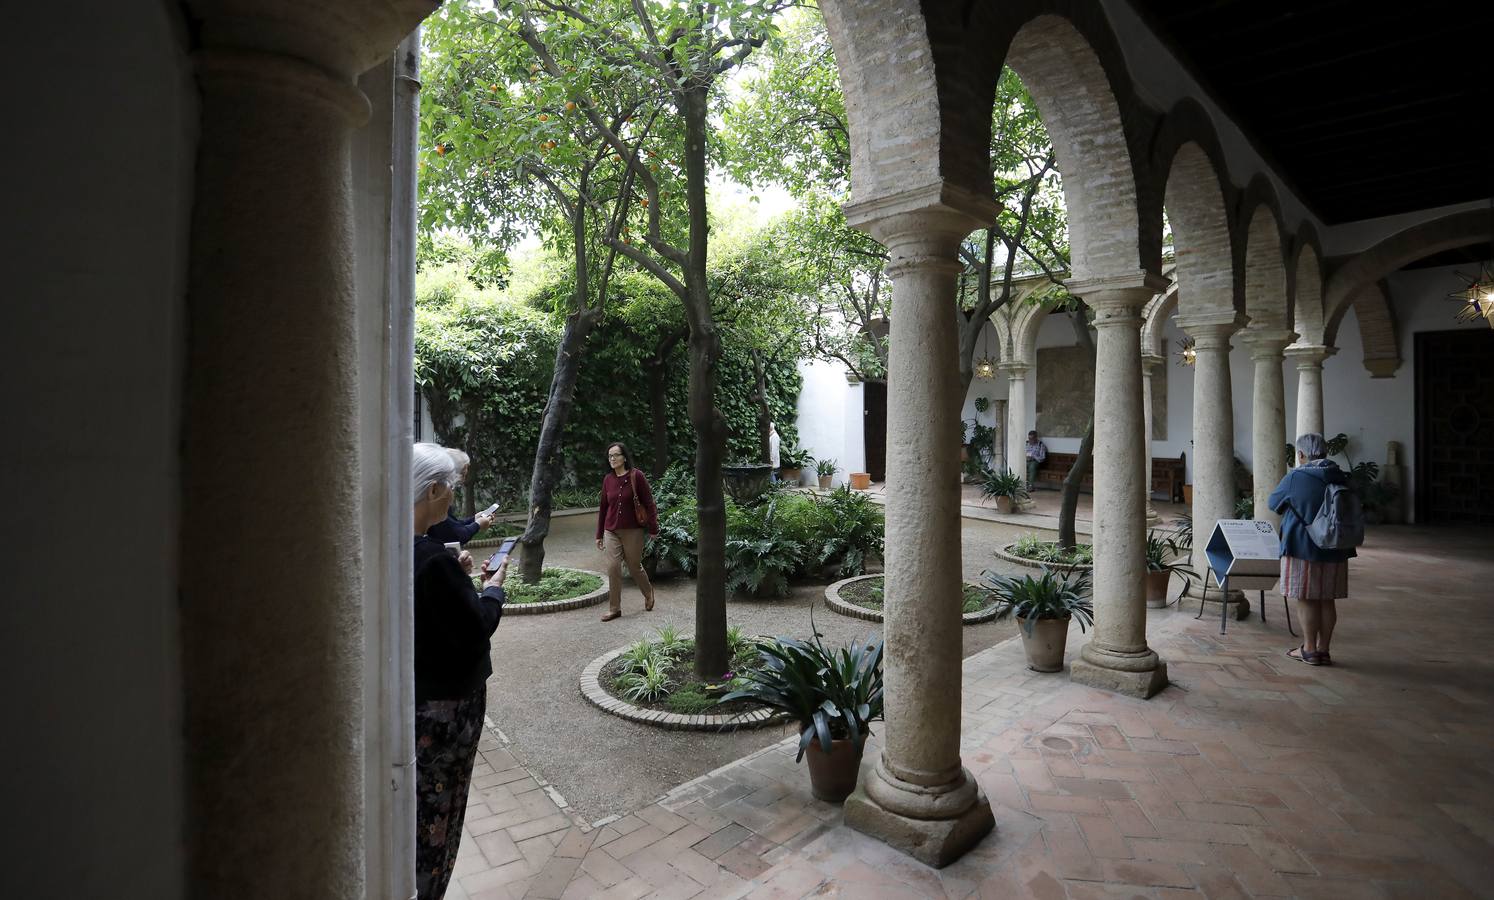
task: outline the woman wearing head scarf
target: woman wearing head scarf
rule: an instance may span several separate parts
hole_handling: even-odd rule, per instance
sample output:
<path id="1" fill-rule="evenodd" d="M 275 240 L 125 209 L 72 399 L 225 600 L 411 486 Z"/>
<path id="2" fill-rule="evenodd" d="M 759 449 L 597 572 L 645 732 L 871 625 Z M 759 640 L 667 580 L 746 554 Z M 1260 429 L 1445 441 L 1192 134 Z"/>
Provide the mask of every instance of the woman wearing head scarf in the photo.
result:
<path id="1" fill-rule="evenodd" d="M 1288 651 L 1288 655 L 1310 665 L 1331 665 L 1330 644 L 1336 622 L 1336 600 L 1348 596 L 1348 560 L 1356 555 L 1355 549 L 1331 549 L 1318 547 L 1309 536 L 1308 526 L 1318 514 L 1330 484 L 1345 484 L 1348 476 L 1331 460 L 1326 458 L 1326 444 L 1321 434 L 1307 433 L 1298 437 L 1295 443 L 1298 466 L 1287 473 L 1268 499 L 1268 506 L 1281 516 L 1281 574 L 1280 589 L 1283 597 L 1296 599 L 1304 637 L 1303 644 Z"/>
<path id="2" fill-rule="evenodd" d="M 415 543 L 413 596 L 417 830 L 416 869 L 418 900 L 438 900 L 444 895 L 455 865 L 475 757 L 485 715 L 486 680 L 492 673 L 489 639 L 502 617 L 507 561 L 491 574 L 483 565 L 483 587 L 479 595 L 461 562 L 438 540 L 426 534 L 430 526 L 446 518 L 459 475 L 453 458 L 440 445 L 415 444 L 412 462 Z"/>

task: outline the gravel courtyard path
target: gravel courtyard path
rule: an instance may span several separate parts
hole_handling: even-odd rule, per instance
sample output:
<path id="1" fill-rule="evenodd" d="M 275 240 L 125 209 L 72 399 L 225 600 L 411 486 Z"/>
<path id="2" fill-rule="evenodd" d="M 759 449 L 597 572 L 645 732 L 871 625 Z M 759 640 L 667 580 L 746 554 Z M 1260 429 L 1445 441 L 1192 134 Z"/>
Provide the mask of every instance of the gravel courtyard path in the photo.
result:
<path id="1" fill-rule="evenodd" d="M 492 640 L 494 675 L 489 684 L 489 715 L 509 740 L 518 759 L 552 784 L 587 821 L 628 812 L 652 801 L 669 789 L 787 736 L 793 729 L 782 727 L 726 734 L 656 730 L 607 715 L 581 698 L 577 682 L 581 669 L 600 654 L 651 635 L 668 622 L 688 634 L 694 631 L 694 580 L 678 577 L 659 582 L 655 611 L 643 613 L 641 594 L 628 582 L 625 586 L 622 618 L 605 624 L 598 620 L 606 605 L 548 615 L 505 617 Z M 741 626 L 747 633 L 808 637 L 812 605 L 815 622 L 831 647 L 880 632 L 880 625 L 834 614 L 823 604 L 823 584 L 796 585 L 784 601 L 728 601 L 728 623 Z M 594 515 L 556 518 L 547 545 L 547 563 L 603 570 L 603 562 L 594 545 Z M 965 518 L 962 541 L 964 578 L 974 581 L 984 569 L 1018 570 L 992 556 L 990 550 L 1029 529 Z M 1016 634 L 1014 623 L 1000 621 L 964 628 L 966 657 Z"/>

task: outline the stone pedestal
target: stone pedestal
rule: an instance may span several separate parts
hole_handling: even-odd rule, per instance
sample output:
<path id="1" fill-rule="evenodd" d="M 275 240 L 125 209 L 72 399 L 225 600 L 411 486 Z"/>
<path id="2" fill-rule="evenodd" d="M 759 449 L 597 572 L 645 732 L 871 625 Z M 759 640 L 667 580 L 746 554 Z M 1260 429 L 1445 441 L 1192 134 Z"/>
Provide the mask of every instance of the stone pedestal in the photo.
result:
<path id="1" fill-rule="evenodd" d="M 1179 326 L 1196 341 L 1193 417 L 1194 464 L 1192 516 L 1194 537 L 1191 565 L 1196 577 L 1187 592 L 1196 597 L 1209 573 L 1204 548 L 1218 520 L 1233 518 L 1235 494 L 1231 381 L 1229 364 L 1230 338 L 1242 325 L 1245 317 L 1231 311 L 1179 317 Z M 1243 593 L 1230 590 L 1228 600 L 1235 605 L 1235 618 L 1242 619 L 1249 615 L 1249 604 Z M 1211 587 L 1208 595 L 1211 600 L 1222 596 L 1217 588 Z"/>
<path id="2" fill-rule="evenodd" d="M 1308 433 L 1323 434 L 1325 429 L 1322 380 L 1323 364 L 1327 358 L 1337 352 L 1337 348 L 1312 345 L 1300 345 L 1286 348 L 1284 355 L 1294 360 L 1298 371 L 1298 382 L 1296 428 L 1295 434 L 1289 435 L 1289 440 L 1295 441 L 1295 437 Z"/>
<path id="3" fill-rule="evenodd" d="M 1295 333 L 1281 329 L 1252 328 L 1245 330 L 1243 337 L 1250 349 L 1254 367 L 1252 435 L 1253 513 L 1255 520 L 1268 521 L 1279 527 L 1281 517 L 1269 508 L 1267 499 L 1286 473 L 1287 462 L 1283 367 L 1283 349 L 1297 337 Z"/>
<path id="4" fill-rule="evenodd" d="M 989 804 L 960 760 L 962 602 L 957 444 L 949 439 L 957 422 L 960 403 L 955 324 L 950 308 L 961 267 L 956 257 L 961 239 L 995 213 L 990 201 L 951 195 L 947 186 L 918 201 L 903 197 L 910 210 L 847 208 L 849 221 L 870 231 L 889 251 L 888 273 L 898 314 L 892 318 L 889 374 L 886 529 L 885 722 L 881 752 L 846 805 L 845 822 L 931 865 L 942 866 L 961 856 L 995 826 Z"/>
<path id="5" fill-rule="evenodd" d="M 1067 286 L 1094 310 L 1097 333 L 1095 384 L 1093 634 L 1070 671 L 1073 681 L 1146 699 L 1167 685 L 1166 666 L 1146 643 L 1146 494 L 1150 479 L 1146 464 L 1143 383 L 1139 334 L 1142 306 L 1167 284 L 1140 274 L 1126 278 L 1069 282 Z"/>

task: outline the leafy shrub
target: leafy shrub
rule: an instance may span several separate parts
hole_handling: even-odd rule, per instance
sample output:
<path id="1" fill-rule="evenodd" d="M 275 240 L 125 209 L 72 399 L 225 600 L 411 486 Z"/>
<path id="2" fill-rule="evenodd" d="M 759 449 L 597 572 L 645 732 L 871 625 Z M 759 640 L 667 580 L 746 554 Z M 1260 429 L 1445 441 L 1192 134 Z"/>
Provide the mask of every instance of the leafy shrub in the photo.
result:
<path id="1" fill-rule="evenodd" d="M 657 630 L 658 639 L 655 643 L 661 653 L 673 660 L 677 660 L 693 650 L 693 640 L 683 636 L 674 625 L 664 625 Z"/>
<path id="2" fill-rule="evenodd" d="M 645 639 L 640 639 L 626 650 L 620 657 L 620 662 L 625 673 L 632 672 L 641 672 L 649 662 L 662 662 L 668 660 L 657 645 Z"/>
<path id="3" fill-rule="evenodd" d="M 982 492 L 985 497 L 1008 497 L 1014 501 L 1027 498 L 1029 495 L 1025 487 L 1025 478 L 1009 470 L 998 472 L 989 468 L 982 471 Z"/>
<path id="4" fill-rule="evenodd" d="M 540 580 L 534 584 L 527 584 L 516 578 L 511 579 L 504 584 L 508 603 L 533 603 L 579 597 L 601 588 L 602 580 L 596 575 L 571 570 L 544 568 Z"/>
<path id="5" fill-rule="evenodd" d="M 718 698 L 710 695 L 700 686 L 691 684 L 669 694 L 665 701 L 666 707 L 675 712 L 686 714 L 697 714 L 702 713 L 718 703 Z"/>
<path id="6" fill-rule="evenodd" d="M 728 534 L 726 549 L 727 590 L 761 596 L 765 592 L 781 598 L 787 594 L 789 576 L 798 570 L 803 549 L 800 544 L 783 536 L 774 522 L 777 501 L 759 506 L 735 506 L 728 508 Z"/>
<path id="7" fill-rule="evenodd" d="M 1065 553 L 1056 542 L 1043 540 L 1036 535 L 1030 533 L 1023 536 L 1014 544 L 1009 552 L 1025 559 L 1061 565 L 1090 565 L 1093 560 L 1093 549 L 1091 544 L 1076 544 L 1073 553 Z"/>
<path id="8" fill-rule="evenodd" d="M 638 701 L 656 702 L 667 694 L 675 682 L 670 676 L 670 661 L 655 658 L 647 660 L 639 670 L 622 674 L 616 679 L 615 686 L 626 699 Z"/>
<path id="9" fill-rule="evenodd" d="M 821 523 L 817 560 L 819 566 L 834 566 L 837 577 L 844 578 L 865 574 L 867 559 L 882 555 L 885 538 L 885 520 L 881 508 L 865 495 L 842 486 L 818 501 Z"/>

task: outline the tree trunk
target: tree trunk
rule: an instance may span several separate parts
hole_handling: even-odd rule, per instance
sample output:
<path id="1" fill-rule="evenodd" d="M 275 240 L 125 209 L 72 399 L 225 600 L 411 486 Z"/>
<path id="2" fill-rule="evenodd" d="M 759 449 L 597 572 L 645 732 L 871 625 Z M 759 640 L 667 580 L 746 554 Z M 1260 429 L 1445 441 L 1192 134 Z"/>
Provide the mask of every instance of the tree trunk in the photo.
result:
<path id="1" fill-rule="evenodd" d="M 689 329 L 689 415 L 697 436 L 696 477 L 698 516 L 698 572 L 696 584 L 696 673 L 703 678 L 716 679 L 727 671 L 730 662 L 726 639 L 725 543 L 726 521 L 721 469 L 725 446 L 726 421 L 714 404 L 717 377 L 716 365 L 721 353 L 720 338 L 713 317 L 706 275 L 708 227 L 706 185 L 707 96 L 708 82 L 684 89 L 679 93 L 680 109 L 686 128 L 685 160 L 690 239 L 687 265 L 682 268 L 688 292 L 685 303 Z"/>
<path id="2" fill-rule="evenodd" d="M 766 370 L 761 351 L 754 349 L 751 353 L 754 370 L 754 399 L 758 407 L 758 433 L 761 461 L 771 461 L 770 437 L 771 411 L 768 403 L 766 383 Z"/>
<path id="3" fill-rule="evenodd" d="M 647 364 L 648 376 L 648 390 L 652 424 L 652 438 L 653 454 L 651 477 L 656 480 L 663 476 L 669 462 L 669 452 L 666 369 L 663 360 L 654 360 Z"/>
<path id="4" fill-rule="evenodd" d="M 557 350 L 549 394 L 543 416 L 532 472 L 529 493 L 529 515 L 526 528 L 520 540 L 524 550 L 520 561 L 520 573 L 524 582 L 532 584 L 540 580 L 545 554 L 544 542 L 550 526 L 553 490 L 560 476 L 560 453 L 564 429 L 574 404 L 575 389 L 587 339 L 601 317 L 598 310 L 587 308 L 568 316 Z"/>
<path id="5" fill-rule="evenodd" d="M 1065 479 L 1062 490 L 1058 535 L 1058 545 L 1065 550 L 1072 550 L 1076 544 L 1076 519 L 1078 499 L 1083 480 L 1091 467 L 1093 452 L 1094 423 L 1092 418 L 1081 441 L 1076 459 Z"/>

